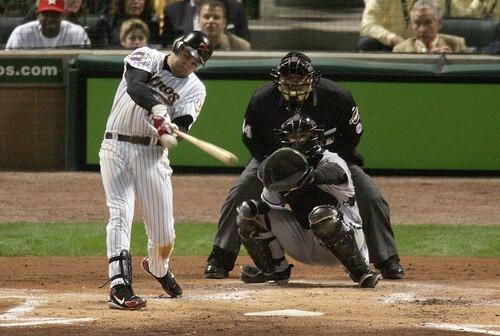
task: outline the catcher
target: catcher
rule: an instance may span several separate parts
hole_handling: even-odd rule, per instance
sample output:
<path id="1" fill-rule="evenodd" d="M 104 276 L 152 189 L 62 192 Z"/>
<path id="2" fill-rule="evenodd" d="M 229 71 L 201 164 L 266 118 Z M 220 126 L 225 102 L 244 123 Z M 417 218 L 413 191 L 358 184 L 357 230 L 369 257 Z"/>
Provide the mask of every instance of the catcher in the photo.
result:
<path id="1" fill-rule="evenodd" d="M 323 132 L 310 117 L 297 113 L 283 123 L 276 132 L 285 147 L 275 151 L 260 165 L 258 175 L 265 186 L 260 200 L 249 200 L 242 203 L 238 208 L 237 224 L 242 242 L 256 266 L 242 265 L 240 279 L 246 283 L 261 283 L 269 281 L 284 282 L 288 281 L 293 265 L 288 263 L 285 252 L 295 260 L 312 265 L 334 265 L 340 262 L 347 270 L 352 280 L 362 288 L 374 288 L 381 277 L 381 273 L 370 270 L 368 253 L 362 228 L 362 223 L 355 197 L 353 184 L 347 164 L 336 153 L 330 152 L 322 147 Z"/>

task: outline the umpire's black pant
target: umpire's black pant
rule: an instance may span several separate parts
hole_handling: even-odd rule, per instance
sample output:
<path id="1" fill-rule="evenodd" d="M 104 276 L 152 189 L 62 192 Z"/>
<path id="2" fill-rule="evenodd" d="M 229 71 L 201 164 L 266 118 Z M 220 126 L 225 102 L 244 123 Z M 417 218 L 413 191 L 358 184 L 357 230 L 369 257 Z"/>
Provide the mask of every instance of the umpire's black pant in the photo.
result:
<path id="1" fill-rule="evenodd" d="M 363 229 L 372 263 L 380 263 L 392 256 L 398 254 L 392 228 L 390 222 L 390 212 L 389 207 L 372 178 L 364 172 L 362 168 L 356 165 L 349 165 L 356 192 L 356 197 L 363 222 Z M 236 218 L 237 214 L 236 209 L 241 202 L 250 199 L 260 200 L 260 196 L 263 186 L 257 175 L 259 163 L 256 159 L 252 159 L 231 188 L 221 209 L 221 216 L 218 223 L 218 229 L 213 241 L 214 245 L 231 252 L 238 253 L 241 245 L 240 238 L 237 231 Z"/>

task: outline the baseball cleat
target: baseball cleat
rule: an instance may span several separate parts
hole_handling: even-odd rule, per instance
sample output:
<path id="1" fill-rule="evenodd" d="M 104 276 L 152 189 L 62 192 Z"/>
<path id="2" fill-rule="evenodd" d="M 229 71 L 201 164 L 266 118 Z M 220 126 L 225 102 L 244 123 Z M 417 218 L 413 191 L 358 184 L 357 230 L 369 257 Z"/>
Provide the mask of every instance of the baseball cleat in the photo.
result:
<path id="1" fill-rule="evenodd" d="M 266 274 L 254 266 L 248 265 L 241 266 L 240 278 L 243 282 L 248 283 L 262 283 L 272 281 L 279 283 L 287 283 L 290 277 L 293 264 L 290 264 L 285 270 L 278 272 L 274 272 L 270 274 Z"/>
<path id="2" fill-rule="evenodd" d="M 395 255 L 389 258 L 383 262 L 375 265 L 377 269 L 379 269 L 384 279 L 403 279 L 405 274 L 404 270 L 399 261 L 399 256 Z"/>
<path id="3" fill-rule="evenodd" d="M 375 288 L 378 282 L 381 278 L 381 274 L 379 272 L 375 271 L 370 271 L 370 272 L 362 276 L 357 285 L 361 288 Z"/>
<path id="4" fill-rule="evenodd" d="M 181 296 L 183 292 L 181 287 L 177 282 L 173 273 L 169 269 L 166 274 L 166 275 L 160 278 L 152 274 L 149 269 L 149 258 L 145 257 L 141 263 L 143 270 L 151 275 L 159 282 L 166 293 L 172 297 L 176 297 Z"/>
<path id="5" fill-rule="evenodd" d="M 146 300 L 140 297 L 135 295 L 133 290 L 130 285 L 118 284 L 110 289 L 110 294 L 108 304 L 109 308 L 115 309 L 130 310 L 134 310 L 139 309 L 146 306 Z"/>

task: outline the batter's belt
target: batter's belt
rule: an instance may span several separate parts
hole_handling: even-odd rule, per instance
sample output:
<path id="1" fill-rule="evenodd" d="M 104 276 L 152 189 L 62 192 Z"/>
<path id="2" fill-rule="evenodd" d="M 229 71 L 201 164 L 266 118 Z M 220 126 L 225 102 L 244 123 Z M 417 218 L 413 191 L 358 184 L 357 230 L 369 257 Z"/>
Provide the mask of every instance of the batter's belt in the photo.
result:
<path id="1" fill-rule="evenodd" d="M 105 132 L 105 139 L 112 139 L 125 142 L 129 142 L 133 144 L 150 145 L 160 145 L 153 137 L 141 136 L 132 136 L 114 133 L 109 132 Z"/>

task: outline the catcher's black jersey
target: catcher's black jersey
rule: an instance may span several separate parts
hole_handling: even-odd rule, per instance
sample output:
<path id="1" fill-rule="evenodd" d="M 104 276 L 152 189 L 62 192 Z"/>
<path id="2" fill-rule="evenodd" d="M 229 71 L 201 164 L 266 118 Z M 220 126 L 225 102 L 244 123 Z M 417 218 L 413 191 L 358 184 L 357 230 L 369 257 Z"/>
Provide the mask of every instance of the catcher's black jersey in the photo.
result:
<path id="1" fill-rule="evenodd" d="M 319 82 L 304 104 L 302 112 L 312 118 L 318 126 L 325 129 L 325 148 L 333 152 L 337 152 L 346 162 L 362 165 L 362 159 L 355 149 L 359 142 L 363 130 L 357 106 L 351 94 L 346 90 L 340 87 L 335 82 L 322 77 Z M 256 90 L 249 102 L 245 116 L 243 128 L 243 141 L 253 157 L 261 161 L 281 146 L 275 134 L 275 129 L 279 129 L 282 123 L 293 114 L 286 109 L 285 101 L 273 82 Z"/>

